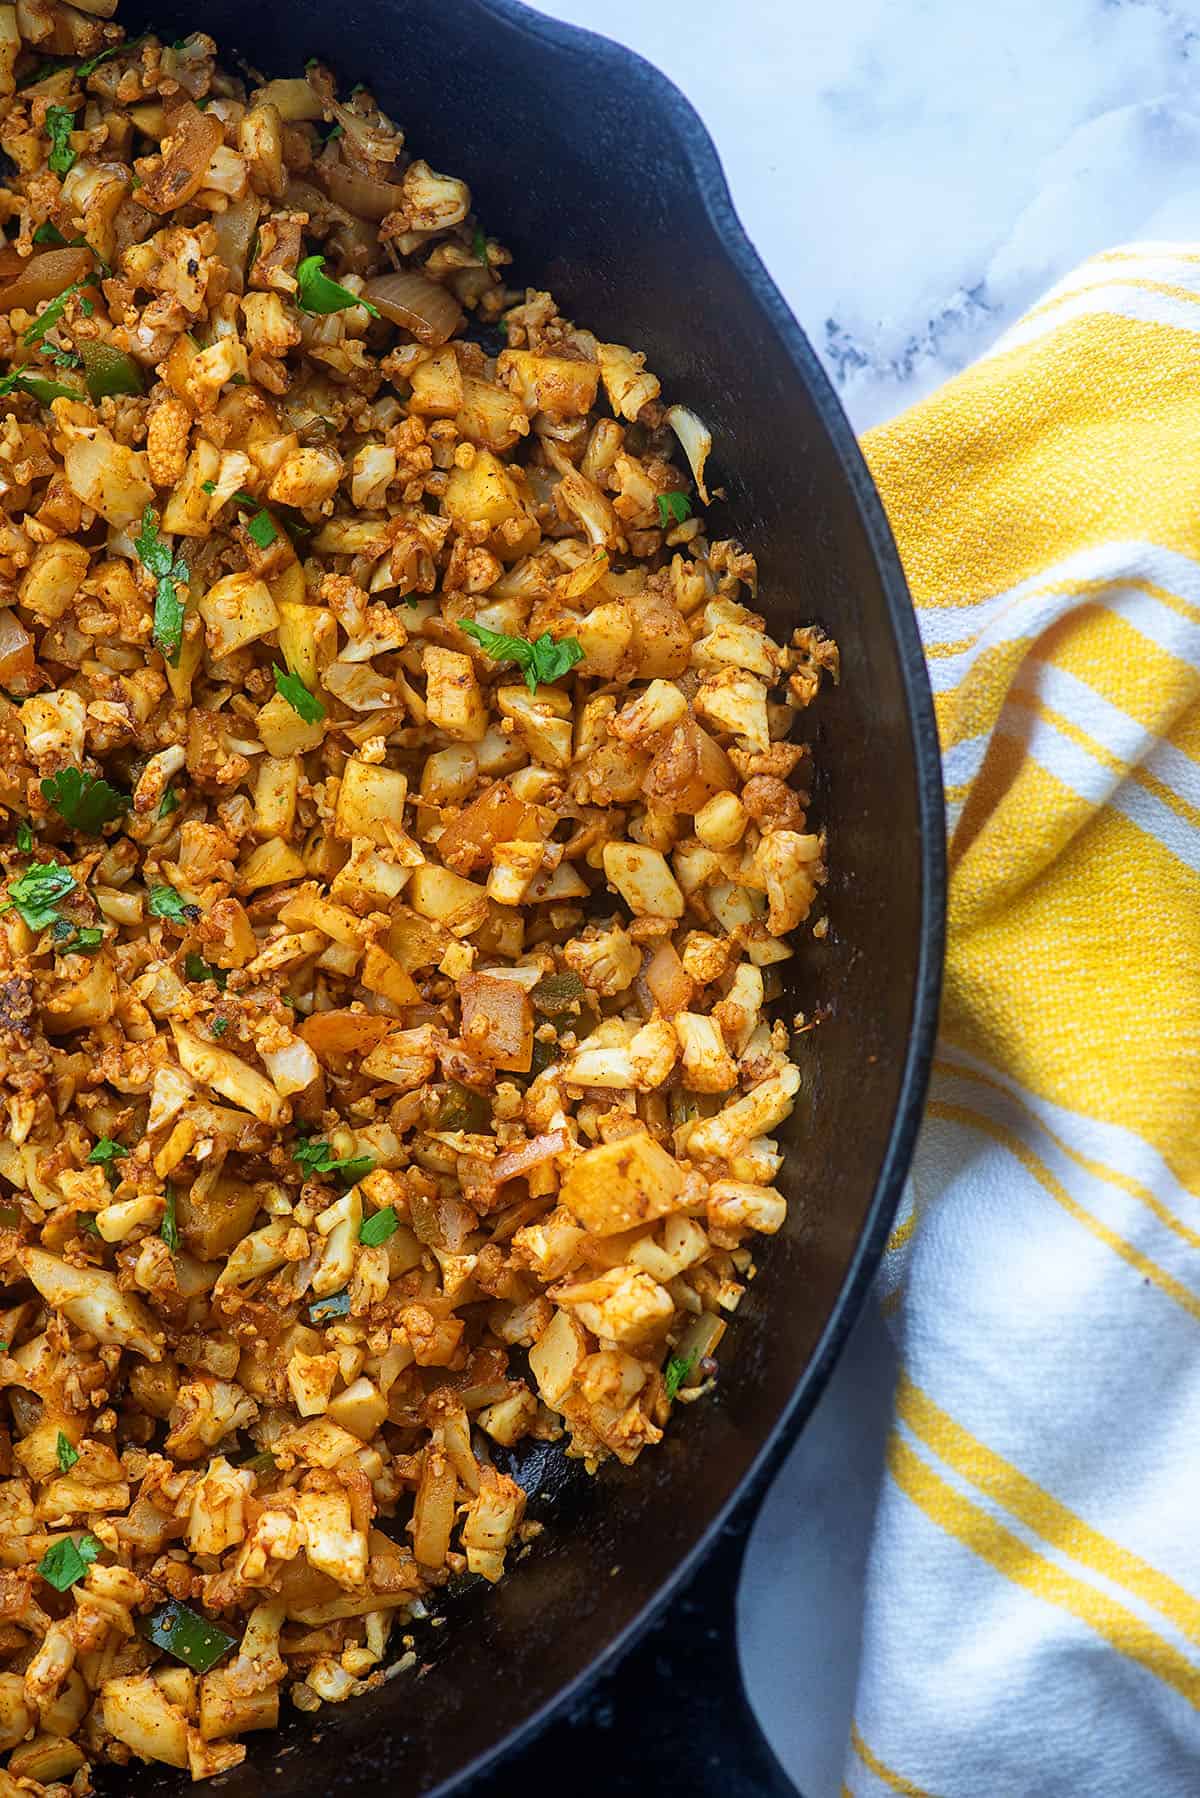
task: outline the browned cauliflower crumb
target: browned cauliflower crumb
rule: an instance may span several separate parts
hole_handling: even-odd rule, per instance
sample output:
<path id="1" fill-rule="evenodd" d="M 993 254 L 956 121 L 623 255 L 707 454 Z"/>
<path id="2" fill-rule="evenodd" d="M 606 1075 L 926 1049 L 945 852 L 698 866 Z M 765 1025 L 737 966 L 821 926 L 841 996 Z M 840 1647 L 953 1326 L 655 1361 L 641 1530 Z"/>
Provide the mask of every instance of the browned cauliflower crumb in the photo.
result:
<path id="1" fill-rule="evenodd" d="M 506 1458 L 527 1439 L 559 1439 L 591 1467 L 660 1441 L 676 1400 L 701 1397 L 752 1265 L 744 1242 L 784 1222 L 776 1138 L 800 1085 L 784 1027 L 764 1011 L 824 879 L 824 838 L 809 827 L 791 718 L 838 669 L 837 649 L 814 625 L 777 645 L 756 613 L 753 555 L 706 533 L 706 426 L 666 398 L 641 354 L 562 319 L 550 294 L 505 286 L 509 254 L 477 224 L 466 184 L 415 159 L 365 89 L 342 101 L 324 67 L 256 89 L 219 67 L 211 38 L 123 43 L 108 10 L 0 6 L 0 139 L 16 174 L 1 195 L 0 350 L 9 413 L 0 426 L 0 1266 L 0 1747 L 4 1790 L 86 1792 L 92 1761 L 157 1760 L 206 1778 L 238 1763 L 245 1732 L 274 1727 L 283 1690 L 305 1711 L 378 1684 L 393 1635 L 454 1572 L 501 1578 L 509 1548 L 537 1534 Z M 43 72 L 45 47 L 86 60 Z"/>

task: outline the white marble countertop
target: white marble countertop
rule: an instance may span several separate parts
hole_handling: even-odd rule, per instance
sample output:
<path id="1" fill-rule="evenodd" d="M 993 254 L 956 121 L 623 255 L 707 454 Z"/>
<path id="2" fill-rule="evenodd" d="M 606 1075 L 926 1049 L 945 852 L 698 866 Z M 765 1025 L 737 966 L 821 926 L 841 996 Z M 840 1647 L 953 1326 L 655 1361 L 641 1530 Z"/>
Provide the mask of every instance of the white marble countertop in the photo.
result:
<path id="1" fill-rule="evenodd" d="M 831 373 L 859 430 L 888 417 L 972 358 L 1053 280 L 1094 250 L 1135 238 L 1191 237 L 1200 227 L 1200 0 L 995 0 L 985 11 L 962 0 L 739 0 L 734 6 L 699 0 L 534 0 L 541 10 L 619 39 L 658 64 L 689 96 L 713 133 L 743 222 Z"/>
<path id="2" fill-rule="evenodd" d="M 1046 288 L 1089 253 L 1132 239 L 1200 236 L 1200 0 L 995 0 L 985 11 L 962 0 L 746 0 L 653 0 L 533 0 L 545 12 L 620 39 L 659 65 L 691 97 L 715 138 L 741 218 L 827 367 L 858 430 L 889 417 L 976 356 Z M 887 1333 L 870 1305 L 816 1414 L 768 1496 L 751 1542 L 739 1605 L 739 1640 L 748 1687 L 765 1730 L 805 1798 L 837 1798 L 852 1710 L 864 1576 L 895 1366 Z"/>

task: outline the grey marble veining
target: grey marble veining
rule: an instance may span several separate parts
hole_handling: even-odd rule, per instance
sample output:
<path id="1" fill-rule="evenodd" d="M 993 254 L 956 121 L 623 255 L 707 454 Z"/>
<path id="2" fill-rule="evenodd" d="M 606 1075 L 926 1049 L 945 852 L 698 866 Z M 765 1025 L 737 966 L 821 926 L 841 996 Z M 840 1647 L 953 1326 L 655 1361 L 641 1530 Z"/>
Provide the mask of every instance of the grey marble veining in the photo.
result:
<path id="1" fill-rule="evenodd" d="M 1088 253 L 1133 238 L 1189 237 L 1200 232 L 1200 0 L 994 0 L 987 8 L 962 0 L 741 0 L 733 7 L 705 0 L 538 0 L 543 10 L 618 38 L 659 64 L 692 98 L 714 134 L 743 220 L 831 372 L 857 427 L 884 420 L 971 359 L 1046 287 Z"/>

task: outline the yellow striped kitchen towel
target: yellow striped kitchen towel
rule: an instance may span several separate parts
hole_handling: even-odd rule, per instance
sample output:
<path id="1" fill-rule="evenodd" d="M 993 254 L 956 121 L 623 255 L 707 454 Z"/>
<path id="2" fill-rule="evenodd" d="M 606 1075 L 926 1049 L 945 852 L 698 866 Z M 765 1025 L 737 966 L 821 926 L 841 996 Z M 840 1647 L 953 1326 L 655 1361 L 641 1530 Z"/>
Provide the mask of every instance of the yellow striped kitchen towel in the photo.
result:
<path id="1" fill-rule="evenodd" d="M 932 676 L 944 760 L 951 866 L 947 976 L 936 1067 L 911 1188 L 884 1262 L 885 1309 L 893 1314 L 901 1368 L 870 1563 L 858 1695 L 843 1788 L 853 1798 L 1197 1798 L 1200 1768 L 1200 247 L 1142 243 L 1094 258 L 1052 291 L 980 362 L 864 444 L 907 570 Z"/>

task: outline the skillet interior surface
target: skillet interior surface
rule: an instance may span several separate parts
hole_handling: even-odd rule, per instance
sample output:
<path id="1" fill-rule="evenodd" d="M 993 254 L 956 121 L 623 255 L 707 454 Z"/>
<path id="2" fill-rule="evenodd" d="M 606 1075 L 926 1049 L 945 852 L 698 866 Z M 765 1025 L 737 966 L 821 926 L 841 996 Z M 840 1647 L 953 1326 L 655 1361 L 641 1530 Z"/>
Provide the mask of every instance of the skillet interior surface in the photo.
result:
<path id="1" fill-rule="evenodd" d="M 452 1599 L 445 1628 L 423 1631 L 418 1650 L 431 1669 L 312 1719 L 290 1710 L 278 1735 L 250 1737 L 247 1764 L 217 1783 L 225 1793 L 312 1794 L 378 1787 L 404 1795 L 444 1790 L 571 1690 L 595 1663 L 618 1651 L 695 1561 L 737 1495 L 775 1463 L 813 1405 L 881 1253 L 917 1126 L 938 1003 L 943 877 L 941 792 L 933 716 L 911 610 L 889 532 L 845 420 L 815 358 L 739 228 L 710 142 L 691 108 L 658 72 L 606 41 L 550 23 L 507 0 L 292 0 L 285 6 L 209 0 L 202 20 L 179 0 L 120 8 L 129 32 L 152 25 L 171 38 L 203 25 L 231 67 L 238 53 L 267 74 L 296 74 L 314 53 L 331 63 L 343 89 L 362 80 L 406 131 L 411 150 L 468 181 L 485 228 L 514 250 L 513 280 L 551 289 L 565 312 L 601 335 L 643 349 L 669 396 L 694 407 L 714 431 L 710 476 L 728 495 L 713 511 L 716 535 L 736 534 L 759 555 L 760 607 L 774 636 L 818 619 L 841 643 L 844 680 L 801 719 L 816 741 L 818 815 L 830 831 L 829 936 L 787 962 L 785 1012 L 827 1010 L 821 1026 L 796 1040 L 804 1081 L 797 1111 L 784 1130 L 789 1224 L 761 1253 L 761 1271 L 723 1344 L 719 1395 L 675 1420 L 661 1448 L 592 1482 L 537 1445 L 521 1477 L 540 1489 L 529 1510 L 552 1527 L 499 1588 Z M 102 1777 L 102 1790 L 181 1791 L 178 1775 L 142 1768 Z"/>

